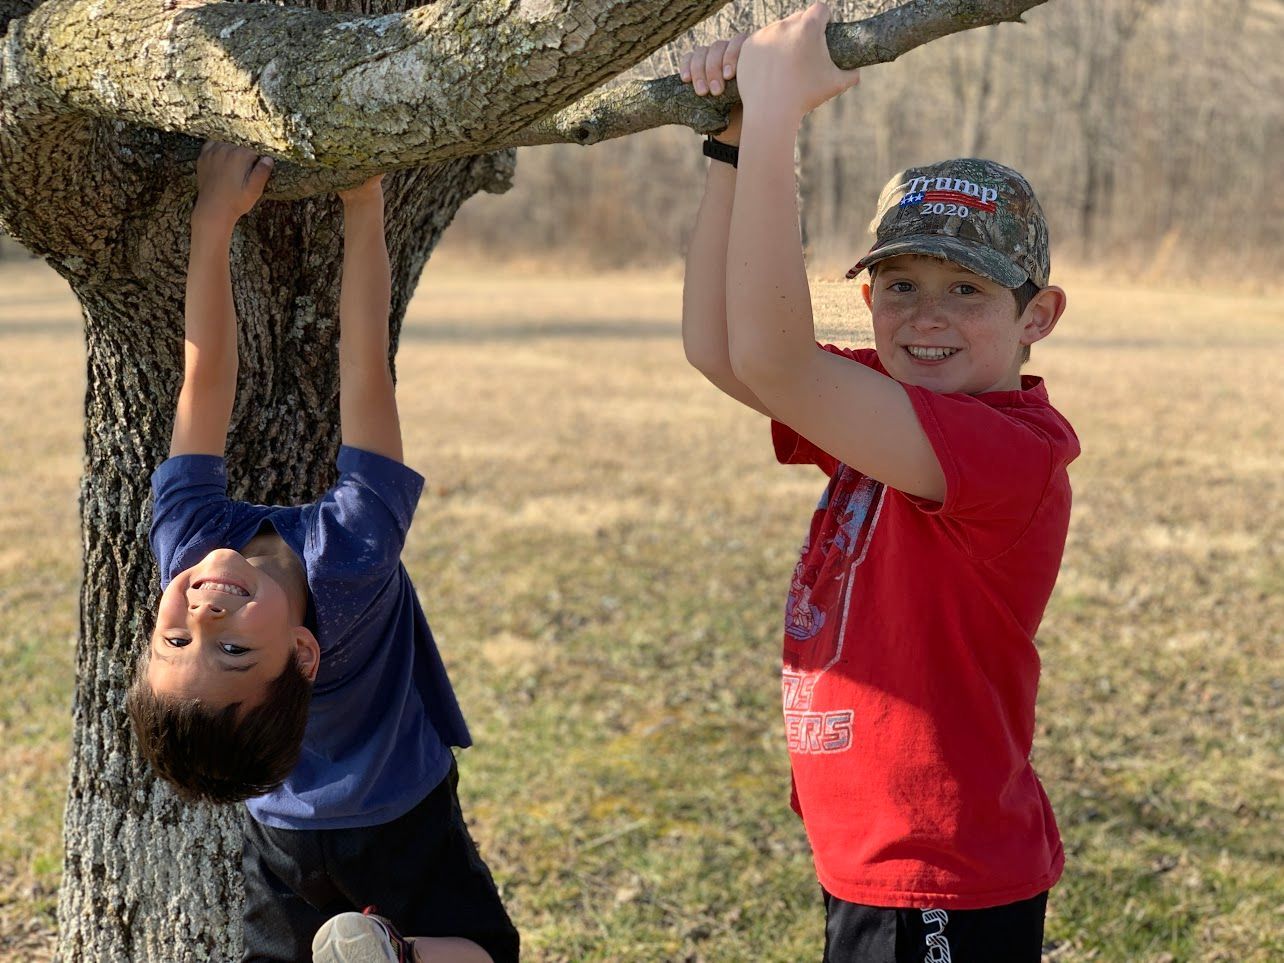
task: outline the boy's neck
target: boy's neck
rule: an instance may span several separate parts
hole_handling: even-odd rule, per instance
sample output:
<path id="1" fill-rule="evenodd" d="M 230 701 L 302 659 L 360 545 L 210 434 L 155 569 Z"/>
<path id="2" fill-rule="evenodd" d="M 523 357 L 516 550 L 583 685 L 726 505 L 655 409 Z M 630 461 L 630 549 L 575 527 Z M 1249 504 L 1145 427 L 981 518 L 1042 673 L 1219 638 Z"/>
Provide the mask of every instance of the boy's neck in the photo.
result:
<path id="1" fill-rule="evenodd" d="M 275 578 L 285 591 L 290 607 L 291 618 L 296 624 L 302 624 L 306 613 L 308 589 L 306 571 L 301 561 L 285 541 L 269 525 L 265 525 L 240 551 L 246 559 L 257 559 L 256 565 Z"/>

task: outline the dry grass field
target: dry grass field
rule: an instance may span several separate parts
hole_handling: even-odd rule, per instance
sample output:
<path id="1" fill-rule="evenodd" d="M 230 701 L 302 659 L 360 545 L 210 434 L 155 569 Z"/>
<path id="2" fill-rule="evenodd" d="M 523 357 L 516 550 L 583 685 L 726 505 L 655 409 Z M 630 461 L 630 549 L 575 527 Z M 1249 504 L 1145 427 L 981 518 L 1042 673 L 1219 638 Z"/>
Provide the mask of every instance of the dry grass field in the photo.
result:
<path id="1" fill-rule="evenodd" d="M 822 912 L 802 830 L 790 812 L 777 682 L 780 611 L 796 551 L 823 480 L 814 470 L 775 466 L 765 424 L 713 390 L 684 364 L 677 329 L 680 280 L 675 274 L 573 277 L 465 266 L 459 260 L 430 267 L 409 313 L 398 367 L 408 460 L 430 478 L 406 554 L 478 743 L 462 760 L 464 806 L 535 961 L 801 961 L 820 957 Z M 1061 275 L 1072 305 L 1055 336 L 1036 348 L 1032 366 L 1078 429 L 1085 453 L 1072 467 L 1076 507 L 1062 575 L 1040 635 L 1044 668 L 1035 759 L 1061 821 L 1068 854 L 1067 875 L 1051 896 L 1046 958 L 1052 961 L 1266 961 L 1284 959 L 1284 858 L 1280 820 L 1284 618 L 1284 378 L 1284 297 Z M 59 278 L 26 262 L 0 265 L 0 670 L 7 691 L 0 703 L 0 961 L 48 959 L 60 862 L 60 817 L 68 738 L 79 558 L 76 507 L 83 369 L 77 309 Z M 817 283 L 820 325 L 826 338 L 864 343 L 868 321 L 851 286 Z"/>

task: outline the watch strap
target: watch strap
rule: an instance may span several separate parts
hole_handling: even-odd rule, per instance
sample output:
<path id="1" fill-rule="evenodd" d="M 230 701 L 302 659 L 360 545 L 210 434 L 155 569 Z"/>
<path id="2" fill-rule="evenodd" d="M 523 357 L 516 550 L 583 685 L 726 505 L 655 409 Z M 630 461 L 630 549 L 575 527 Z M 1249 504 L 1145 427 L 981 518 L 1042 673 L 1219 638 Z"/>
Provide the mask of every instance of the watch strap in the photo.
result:
<path id="1" fill-rule="evenodd" d="M 738 146 L 727 144 L 718 140 L 711 135 L 707 135 L 702 149 L 704 155 L 714 160 L 729 164 L 734 168 L 738 166 Z"/>

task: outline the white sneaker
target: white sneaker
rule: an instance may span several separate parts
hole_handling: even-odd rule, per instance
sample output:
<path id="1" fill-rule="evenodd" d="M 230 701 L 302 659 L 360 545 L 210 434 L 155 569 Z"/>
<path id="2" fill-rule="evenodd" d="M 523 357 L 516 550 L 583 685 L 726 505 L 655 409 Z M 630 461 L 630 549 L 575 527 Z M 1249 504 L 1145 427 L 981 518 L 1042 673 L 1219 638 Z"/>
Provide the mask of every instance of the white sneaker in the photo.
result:
<path id="1" fill-rule="evenodd" d="M 389 920 L 376 914 L 372 906 L 363 913 L 349 912 L 340 914 L 326 921 L 317 932 L 312 943 L 313 963 L 415 963 L 412 945 L 400 935 Z"/>

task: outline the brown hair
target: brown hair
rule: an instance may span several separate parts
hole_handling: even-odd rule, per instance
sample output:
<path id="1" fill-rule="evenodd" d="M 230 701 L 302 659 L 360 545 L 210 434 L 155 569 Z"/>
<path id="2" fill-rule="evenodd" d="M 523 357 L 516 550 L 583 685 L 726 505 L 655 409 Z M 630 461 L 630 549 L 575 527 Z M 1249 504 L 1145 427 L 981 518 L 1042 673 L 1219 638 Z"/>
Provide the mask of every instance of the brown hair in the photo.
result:
<path id="1" fill-rule="evenodd" d="M 195 699 L 157 697 L 146 678 L 150 654 L 143 652 L 125 701 L 139 749 L 152 767 L 184 800 L 222 803 L 235 802 L 269 792 L 281 784 L 299 759 L 313 686 L 294 657 L 289 659 L 285 669 L 268 684 L 265 700 L 238 719 L 239 702 L 215 710 Z"/>

